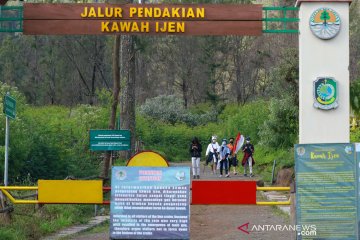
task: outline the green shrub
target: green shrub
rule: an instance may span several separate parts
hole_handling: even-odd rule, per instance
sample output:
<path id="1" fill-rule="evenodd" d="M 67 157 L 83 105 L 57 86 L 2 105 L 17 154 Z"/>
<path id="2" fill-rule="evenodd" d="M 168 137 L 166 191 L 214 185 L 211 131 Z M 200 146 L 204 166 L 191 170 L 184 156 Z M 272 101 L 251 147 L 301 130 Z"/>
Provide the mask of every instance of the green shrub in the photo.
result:
<path id="1" fill-rule="evenodd" d="M 140 107 L 140 113 L 144 115 L 163 122 L 172 124 L 181 123 L 185 123 L 190 126 L 202 125 L 212 121 L 215 121 L 217 117 L 217 109 L 211 109 L 207 112 L 195 111 L 193 112 L 202 112 L 200 113 L 194 113 L 184 108 L 183 100 L 173 95 L 166 96 L 162 95 L 151 99 L 146 100 L 145 104 Z"/>
<path id="2" fill-rule="evenodd" d="M 93 205 L 69 205 L 66 204 L 62 205 L 44 205 L 41 209 L 35 210 L 33 205 L 16 205 L 15 210 L 12 214 L 12 220 L 10 225 L 5 225 L 0 227 L 0 239 L 23 240 L 36 240 L 41 239 L 44 235 L 48 235 L 59 230 L 70 226 L 74 224 L 85 223 L 89 220 L 93 212 Z"/>
<path id="3" fill-rule="evenodd" d="M 10 229 L 6 227 L 0 227 L 0 239 L 3 240 L 26 240 L 26 238 L 17 232 L 13 229 Z"/>
<path id="4" fill-rule="evenodd" d="M 261 139 L 261 144 L 271 147 L 278 148 L 288 148 L 293 146 L 298 140 L 298 107 L 293 104 L 293 98 L 289 96 L 283 99 L 273 99 L 270 104 L 270 110 L 269 117 L 260 127 L 259 135 Z"/>
<path id="5" fill-rule="evenodd" d="M 255 151 L 254 158 L 256 161 L 256 165 L 254 166 L 254 170 L 255 174 L 260 175 L 265 182 L 271 182 L 272 172 L 272 168 L 275 159 L 276 163 L 275 174 L 279 170 L 283 168 L 294 168 L 294 152 L 293 148 L 288 150 L 284 149 L 276 149 L 267 147 L 260 145 L 255 145 Z"/>
<path id="6" fill-rule="evenodd" d="M 145 145 L 145 149 L 156 151 L 163 154 L 170 161 L 182 161 L 190 159 L 189 150 L 189 145 L 193 137 L 198 137 L 204 148 L 203 155 L 205 155 L 206 148 L 212 135 L 218 135 L 222 132 L 216 123 L 210 123 L 206 125 L 191 127 L 183 123 L 179 123 L 174 125 L 157 121 L 151 118 L 145 117 L 142 115 L 138 114 L 137 117 L 136 129 L 137 137 L 143 141 Z"/>
<path id="7" fill-rule="evenodd" d="M 356 128 L 355 130 L 351 130 L 350 135 L 350 142 L 357 143 L 359 143 L 360 141 L 360 128 Z"/>
<path id="8" fill-rule="evenodd" d="M 268 117 L 269 112 L 268 107 L 268 102 L 264 101 L 256 101 L 243 105 L 231 104 L 226 106 L 224 110 L 219 117 L 223 123 L 218 127 L 222 129 L 222 136 L 229 138 L 230 137 L 235 137 L 238 132 L 245 136 L 250 136 L 253 143 L 257 143 L 260 139 L 259 135 L 260 127 Z"/>

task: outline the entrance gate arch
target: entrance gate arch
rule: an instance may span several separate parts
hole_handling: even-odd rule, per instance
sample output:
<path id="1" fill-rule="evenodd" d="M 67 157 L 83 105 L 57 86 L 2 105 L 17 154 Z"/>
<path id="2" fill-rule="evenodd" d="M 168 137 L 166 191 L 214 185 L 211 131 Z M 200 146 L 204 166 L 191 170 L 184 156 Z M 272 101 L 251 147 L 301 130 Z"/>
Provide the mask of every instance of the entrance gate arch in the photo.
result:
<path id="1" fill-rule="evenodd" d="M 1 11 L 16 11 L 18 16 L 2 17 L 1 31 L 22 32 L 29 35 L 112 34 L 173 35 L 246 35 L 257 36 L 263 33 L 280 32 L 297 32 L 297 29 L 286 29 L 287 22 L 296 22 L 297 19 L 285 18 L 271 18 L 267 13 L 272 10 L 282 10 L 286 16 L 286 10 L 297 10 L 297 8 L 273 8 L 263 9 L 261 5 L 214 5 L 207 4 L 201 5 L 156 5 L 152 4 L 140 5 L 131 4 L 121 5 L 95 4 L 24 4 L 24 7 L 2 7 Z M 349 118 L 350 109 L 349 96 L 349 4 L 352 0 L 298 0 L 296 4 L 299 8 L 299 109 L 299 143 L 348 143 L 350 139 Z M 268 29 L 270 20 L 284 23 L 284 29 Z M 329 97 L 338 104 L 328 107 L 320 107 L 316 105 L 316 101 L 326 106 Z M 4 30 L 3 26 L 5 21 L 19 21 L 16 25 Z M 318 31 L 327 32 L 333 38 L 328 38 L 324 33 L 319 36 Z M 339 23 L 339 29 L 332 27 Z M 263 15 L 265 9 L 265 18 Z"/>

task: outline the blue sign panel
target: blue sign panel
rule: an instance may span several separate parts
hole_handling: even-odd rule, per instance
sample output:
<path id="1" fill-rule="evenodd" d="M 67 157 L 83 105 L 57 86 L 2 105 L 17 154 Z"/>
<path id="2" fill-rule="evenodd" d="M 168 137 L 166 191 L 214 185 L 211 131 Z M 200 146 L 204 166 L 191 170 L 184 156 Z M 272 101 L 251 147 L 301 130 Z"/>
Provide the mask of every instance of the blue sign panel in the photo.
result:
<path id="1" fill-rule="evenodd" d="M 113 239 L 189 239 L 190 225 L 189 209 L 190 203 L 190 167 L 173 167 L 169 168 L 155 167 L 113 167 L 112 171 L 111 192 L 110 237 Z"/>
<path id="2" fill-rule="evenodd" d="M 353 240 L 357 239 L 358 230 L 357 217 L 357 192 L 356 171 L 355 146 L 352 144 L 297 144 L 295 148 L 296 193 L 296 215 L 297 225 L 301 226 L 301 231 L 298 231 L 298 239 L 317 239 L 328 240 L 332 239 L 341 240 Z"/>

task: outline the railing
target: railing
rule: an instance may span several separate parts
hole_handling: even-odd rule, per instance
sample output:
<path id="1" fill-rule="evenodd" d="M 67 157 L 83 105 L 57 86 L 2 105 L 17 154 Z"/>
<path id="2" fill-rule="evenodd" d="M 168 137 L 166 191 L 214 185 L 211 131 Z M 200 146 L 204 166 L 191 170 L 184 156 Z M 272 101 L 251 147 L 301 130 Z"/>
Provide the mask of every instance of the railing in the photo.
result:
<path id="1" fill-rule="evenodd" d="M 38 188 L 37 186 L 1 186 L 0 189 L 1 191 L 12 203 L 17 204 L 37 204 L 40 202 L 37 200 L 18 200 L 13 197 L 9 191 L 10 190 L 18 190 L 27 191 L 32 190 L 30 191 L 36 190 L 37 192 Z"/>
<path id="2" fill-rule="evenodd" d="M 264 24 L 263 28 L 264 26 L 263 32 L 266 33 L 299 33 L 298 29 L 293 27 L 294 28 L 289 28 L 289 23 L 295 23 L 299 22 L 299 18 L 289 17 L 288 18 L 288 13 L 291 12 L 296 12 L 300 9 L 297 7 L 263 7 L 264 17 L 262 20 Z M 274 13 L 270 14 L 272 13 L 270 12 L 276 12 Z"/>
<path id="3" fill-rule="evenodd" d="M 37 200 L 38 195 L 37 195 L 39 188 L 38 186 L 0 186 L 0 191 L 14 204 L 47 204 L 38 200 Z M 16 197 L 9 191 L 36 191 L 36 194 L 29 195 L 29 196 L 34 197 L 37 199 L 26 200 L 21 199 L 21 196 Z M 103 187 L 102 189 L 103 193 L 109 192 L 112 189 L 109 187 Z M 103 200 L 102 204 L 107 205 L 111 204 L 109 203 L 111 202 L 107 200 Z"/>

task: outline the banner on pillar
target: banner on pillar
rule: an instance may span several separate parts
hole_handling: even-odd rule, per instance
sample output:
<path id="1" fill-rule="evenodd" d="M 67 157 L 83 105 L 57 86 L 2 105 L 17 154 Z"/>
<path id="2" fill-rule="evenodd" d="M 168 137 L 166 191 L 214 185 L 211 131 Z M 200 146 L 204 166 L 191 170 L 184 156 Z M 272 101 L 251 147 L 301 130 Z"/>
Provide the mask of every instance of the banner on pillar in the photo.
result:
<path id="1" fill-rule="evenodd" d="M 329 239 L 346 240 L 358 239 L 357 207 L 358 203 L 357 176 L 356 159 L 355 148 L 354 144 L 297 144 L 295 148 L 296 193 L 296 215 L 297 225 L 302 226 L 312 226 L 317 230 L 313 231 L 308 231 L 301 229 L 298 233 L 298 239 L 320 239 L 325 240 Z"/>

